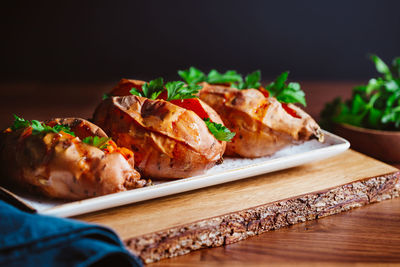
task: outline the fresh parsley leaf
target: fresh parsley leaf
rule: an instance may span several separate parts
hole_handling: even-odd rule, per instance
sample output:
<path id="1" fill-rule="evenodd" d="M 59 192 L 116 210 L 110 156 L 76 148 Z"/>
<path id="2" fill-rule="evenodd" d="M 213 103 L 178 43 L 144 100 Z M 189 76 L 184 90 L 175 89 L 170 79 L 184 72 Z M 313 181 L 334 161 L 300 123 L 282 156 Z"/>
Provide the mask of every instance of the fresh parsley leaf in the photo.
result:
<path id="1" fill-rule="evenodd" d="M 236 84 L 233 84 L 232 87 L 239 89 L 247 89 L 251 88 L 255 89 L 259 89 L 261 85 L 260 81 L 261 79 L 261 72 L 262 71 L 258 70 L 247 75 L 244 82 L 240 82 Z"/>
<path id="2" fill-rule="evenodd" d="M 19 117 L 18 116 L 14 114 L 14 120 L 13 124 L 10 128 L 14 131 L 23 128 L 32 127 L 32 134 L 37 134 L 51 132 L 58 133 L 62 131 L 69 134 L 75 137 L 75 133 L 71 131 L 70 127 L 66 125 L 58 125 L 58 124 L 53 127 L 47 125 L 36 120 L 29 121 Z"/>
<path id="3" fill-rule="evenodd" d="M 229 70 L 224 73 L 220 73 L 216 70 L 215 69 L 211 70 L 207 76 L 207 77 L 206 81 L 211 84 L 221 84 L 238 82 L 242 82 L 243 80 L 240 74 L 233 70 Z"/>
<path id="4" fill-rule="evenodd" d="M 376 69 L 383 76 L 370 79 L 367 85 L 355 86 L 353 90 L 352 98 L 345 102 L 335 100 L 331 103 L 327 103 L 321 114 L 325 128 L 332 127 L 332 123 L 344 123 L 366 128 L 388 130 L 396 130 L 400 129 L 400 80 L 399 76 L 400 58 L 395 58 L 390 67 L 383 62 L 377 55 L 371 55 L 370 58 L 375 64 Z"/>
<path id="5" fill-rule="evenodd" d="M 164 89 L 163 84 L 164 84 L 163 77 L 162 79 L 161 77 L 154 80 L 152 80 L 148 83 L 145 83 L 142 87 L 142 89 L 144 96 L 150 99 L 156 99 L 161 93 Z"/>
<path id="6" fill-rule="evenodd" d="M 288 84 L 286 84 L 289 72 L 287 71 L 279 75 L 275 80 L 275 81 L 266 86 L 266 88 L 271 96 L 276 97 L 278 101 L 285 103 L 299 103 L 306 107 L 305 94 L 302 90 L 299 83 L 292 82 Z"/>
<path id="7" fill-rule="evenodd" d="M 162 77 L 155 79 L 150 81 L 150 82 L 143 84 L 142 89 L 142 91 L 138 91 L 136 88 L 132 88 L 130 91 L 131 94 L 151 99 L 155 99 L 161 94 L 164 89 L 164 81 Z"/>
<path id="8" fill-rule="evenodd" d="M 385 87 L 388 92 L 395 92 L 399 90 L 400 88 L 400 84 L 394 80 L 389 80 L 391 81 L 386 81 L 384 84 Z"/>
<path id="9" fill-rule="evenodd" d="M 370 58 L 375 64 L 376 69 L 379 73 L 384 74 L 385 78 L 389 80 L 392 79 L 392 75 L 390 70 L 389 68 L 384 61 L 377 56 L 377 55 L 372 54 L 371 53 Z"/>
<path id="10" fill-rule="evenodd" d="M 178 73 L 181 78 L 188 84 L 195 84 L 206 81 L 206 77 L 205 73 L 194 67 L 191 67 L 187 70 L 179 70 Z"/>
<path id="11" fill-rule="evenodd" d="M 112 139 L 109 137 L 108 137 L 90 136 L 83 138 L 82 142 L 96 147 L 100 149 L 104 149 L 108 147 L 109 146 L 108 142 Z"/>
<path id="12" fill-rule="evenodd" d="M 14 114 L 13 117 L 14 115 L 14 120 L 13 124 L 10 128 L 14 131 L 19 129 L 28 127 L 30 126 L 30 122 L 22 118 L 21 118 Z"/>
<path id="13" fill-rule="evenodd" d="M 204 120 L 210 132 L 214 135 L 217 140 L 230 142 L 231 140 L 235 135 L 235 133 L 230 131 L 230 130 L 221 124 L 215 123 L 216 122 L 211 122 L 209 118 L 205 119 Z"/>
<path id="14" fill-rule="evenodd" d="M 58 124 L 54 126 L 53 129 L 54 132 L 59 133 L 61 131 L 62 131 L 73 136 L 75 136 L 75 134 L 71 129 L 69 126 L 65 125 L 60 125 Z"/>
<path id="15" fill-rule="evenodd" d="M 233 70 L 229 70 L 224 73 L 220 73 L 214 69 L 210 71 L 207 75 L 200 70 L 194 67 L 191 67 L 187 70 L 182 70 L 178 71 L 179 76 L 188 84 L 196 84 L 204 81 L 211 84 L 227 84 L 239 83 L 243 82 L 242 76 Z"/>
<path id="16" fill-rule="evenodd" d="M 44 132 L 53 132 L 52 127 L 46 127 L 40 122 L 36 120 L 32 120 L 31 123 L 32 130 L 32 134 L 38 134 Z"/>
<path id="17" fill-rule="evenodd" d="M 132 88 L 129 92 L 133 95 L 145 97 L 144 96 L 142 92 L 137 90 L 136 88 Z"/>
<path id="18" fill-rule="evenodd" d="M 102 97 L 102 100 L 105 100 L 109 98 L 110 96 L 111 98 L 111 94 L 105 93 L 104 93 Z"/>
<path id="19" fill-rule="evenodd" d="M 195 84 L 191 84 L 187 85 L 184 83 L 180 81 L 176 81 L 172 82 L 168 82 L 165 86 L 167 90 L 168 96 L 167 100 L 170 101 L 170 100 L 183 99 L 196 98 L 197 96 L 196 95 L 202 87 L 202 86 L 197 85 Z"/>

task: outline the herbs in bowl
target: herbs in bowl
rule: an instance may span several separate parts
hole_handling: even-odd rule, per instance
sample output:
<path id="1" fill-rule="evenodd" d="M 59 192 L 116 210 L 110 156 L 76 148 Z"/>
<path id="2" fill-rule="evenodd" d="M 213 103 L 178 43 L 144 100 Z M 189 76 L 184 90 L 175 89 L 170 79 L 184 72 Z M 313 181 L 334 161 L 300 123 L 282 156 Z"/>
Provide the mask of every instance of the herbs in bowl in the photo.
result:
<path id="1" fill-rule="evenodd" d="M 353 148 L 367 154 L 386 161 L 396 162 L 400 162 L 400 57 L 393 59 L 391 65 L 387 65 L 382 59 L 375 55 L 370 55 L 370 58 L 375 64 L 377 72 L 381 74 L 380 77 L 370 79 L 367 85 L 354 86 L 351 99 L 343 102 L 339 97 L 327 104 L 321 113 L 321 126 L 326 129 L 331 130 L 348 139 L 351 143 Z"/>

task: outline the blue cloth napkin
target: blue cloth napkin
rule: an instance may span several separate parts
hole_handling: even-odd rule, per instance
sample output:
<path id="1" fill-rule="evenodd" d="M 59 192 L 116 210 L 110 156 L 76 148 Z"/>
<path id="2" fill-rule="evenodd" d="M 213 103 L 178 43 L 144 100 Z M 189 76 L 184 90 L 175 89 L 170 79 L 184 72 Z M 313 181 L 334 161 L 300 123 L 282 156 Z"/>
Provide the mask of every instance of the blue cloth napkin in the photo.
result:
<path id="1" fill-rule="evenodd" d="M 117 235 L 111 230 L 100 226 L 88 224 L 73 220 L 27 213 L 20 210 L 0 200 L 0 266 L 112 266 L 142 266 L 141 260 L 128 252 L 124 247 Z"/>

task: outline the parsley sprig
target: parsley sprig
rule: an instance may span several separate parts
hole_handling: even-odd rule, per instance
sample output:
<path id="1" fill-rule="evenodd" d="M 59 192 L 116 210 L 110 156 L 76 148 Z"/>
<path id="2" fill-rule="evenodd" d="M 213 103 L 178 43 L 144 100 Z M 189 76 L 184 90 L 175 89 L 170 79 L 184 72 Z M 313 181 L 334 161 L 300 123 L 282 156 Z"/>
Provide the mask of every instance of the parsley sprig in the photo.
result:
<path id="1" fill-rule="evenodd" d="M 75 136 L 74 132 L 72 132 L 69 126 L 65 125 L 58 125 L 58 124 L 53 127 L 47 125 L 36 120 L 31 120 L 31 121 L 21 118 L 14 114 L 14 120 L 13 124 L 10 128 L 14 131 L 20 129 L 30 127 L 32 127 L 32 134 L 37 135 L 35 134 L 46 133 L 51 132 L 58 133 L 62 131 L 69 134 L 73 136 Z"/>
<path id="2" fill-rule="evenodd" d="M 183 80 L 188 84 L 196 84 L 202 82 L 206 82 L 212 84 L 224 84 L 228 83 L 230 84 L 236 82 L 242 82 L 243 80 L 242 76 L 233 70 L 229 70 L 224 73 L 220 73 L 214 69 L 210 71 L 207 75 L 200 70 L 194 67 L 190 67 L 189 69 L 185 70 L 179 70 L 178 73 Z"/>
<path id="3" fill-rule="evenodd" d="M 190 67 L 189 69 L 185 70 L 179 70 L 178 73 L 181 78 L 188 84 L 195 84 L 206 81 L 207 79 L 207 77 L 205 73 L 204 73 L 200 70 L 194 67 Z"/>
<path id="4" fill-rule="evenodd" d="M 96 147 L 100 149 L 105 149 L 111 144 L 107 143 L 112 139 L 109 137 L 108 137 L 90 136 L 83 138 L 82 142 Z"/>
<path id="5" fill-rule="evenodd" d="M 202 87 L 196 84 L 188 84 L 188 85 L 180 81 L 176 81 L 172 82 L 168 82 L 165 86 L 168 94 L 168 96 L 167 100 L 188 99 L 193 98 L 197 98 L 196 94 L 197 94 Z"/>
<path id="6" fill-rule="evenodd" d="M 306 107 L 305 94 L 301 89 L 300 84 L 295 82 L 286 83 L 288 76 L 289 72 L 285 71 L 276 78 L 273 82 L 266 86 L 266 90 L 269 92 L 270 96 L 274 97 L 279 101 L 285 103 L 299 103 Z"/>
<path id="7" fill-rule="evenodd" d="M 162 77 L 155 79 L 150 81 L 150 82 L 143 84 L 142 89 L 142 91 L 137 90 L 136 88 L 132 88 L 130 91 L 131 94 L 144 97 L 151 99 L 155 99 L 161 94 L 164 89 L 164 81 Z"/>
<path id="8" fill-rule="evenodd" d="M 166 90 L 167 92 L 167 101 L 174 100 L 183 99 L 196 98 L 196 95 L 202 87 L 202 86 L 195 84 L 186 84 L 180 81 L 173 81 L 169 82 L 164 85 L 164 81 L 163 78 L 159 78 L 146 83 L 142 87 L 142 91 L 137 90 L 136 88 L 132 88 L 130 91 L 131 94 L 139 96 L 146 97 L 152 99 L 157 99 L 162 92 Z"/>
<path id="9" fill-rule="evenodd" d="M 381 77 L 374 78 L 370 79 L 367 85 L 361 85 L 353 88 L 352 98 L 344 102 L 339 97 L 327 104 L 321 114 L 321 126 L 327 129 L 332 128 L 332 123 L 343 123 L 366 128 L 386 130 L 400 130 L 400 57 L 395 58 L 390 66 L 377 56 L 372 54 L 368 57 L 375 65 L 377 72 L 381 74 Z"/>
<path id="10" fill-rule="evenodd" d="M 235 133 L 230 131 L 229 129 L 224 126 L 224 125 L 213 122 L 212 123 L 209 118 L 203 120 L 206 124 L 210 132 L 214 135 L 217 140 L 230 142 L 231 140 L 235 135 Z"/>
<path id="11" fill-rule="evenodd" d="M 261 86 L 261 71 L 257 70 L 249 74 L 245 77 L 244 82 L 243 81 L 236 83 L 232 84 L 233 89 L 234 88 L 241 89 L 250 89 L 248 88 L 259 89 Z"/>
<path id="12" fill-rule="evenodd" d="M 53 127 L 47 125 L 36 120 L 31 120 L 31 121 L 21 118 L 14 114 L 14 122 L 10 128 L 14 131 L 23 128 L 32 127 L 32 134 L 35 135 L 42 133 L 46 133 L 51 132 L 58 133 L 62 131 L 71 135 L 75 137 L 75 133 L 71 131 L 70 127 L 66 125 L 62 125 L 58 124 Z M 83 139 L 82 142 L 96 147 L 100 149 L 106 149 L 109 145 L 109 141 L 113 139 L 108 137 L 88 136 Z"/>
<path id="13" fill-rule="evenodd" d="M 178 73 L 185 82 L 189 84 L 194 84 L 205 81 L 211 84 L 223 84 L 229 83 L 231 87 L 242 90 L 251 88 L 256 89 L 261 89 L 261 73 L 260 69 L 249 74 L 243 79 L 242 76 L 235 71 L 228 71 L 223 74 L 213 70 L 207 75 L 195 67 L 190 67 L 189 69 L 177 71 Z M 288 77 L 289 72 L 287 71 L 279 75 L 274 81 L 265 87 L 270 94 L 270 96 L 276 97 L 280 102 L 287 103 L 299 103 L 306 106 L 305 95 L 301 88 L 299 83 L 292 82 L 287 84 L 286 82 Z"/>
<path id="14" fill-rule="evenodd" d="M 206 81 L 211 84 L 221 84 L 238 82 L 242 82 L 242 76 L 235 71 L 233 70 L 229 70 L 224 73 L 220 73 L 216 70 L 215 69 L 211 70 L 207 76 L 207 80 Z"/>

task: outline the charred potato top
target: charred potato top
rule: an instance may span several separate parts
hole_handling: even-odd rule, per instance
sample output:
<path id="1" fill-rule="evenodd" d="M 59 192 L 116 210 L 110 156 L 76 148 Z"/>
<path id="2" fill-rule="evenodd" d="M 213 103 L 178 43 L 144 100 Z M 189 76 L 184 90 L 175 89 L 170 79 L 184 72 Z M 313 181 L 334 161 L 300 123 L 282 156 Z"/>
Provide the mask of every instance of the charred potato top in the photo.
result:
<path id="1" fill-rule="evenodd" d="M 225 86 L 213 85 L 202 83 L 203 87 L 199 95 L 200 99 L 210 105 L 221 117 L 224 123 L 231 131 L 236 132 L 236 135 L 231 142 L 227 144 L 226 155 L 246 157 L 258 157 L 270 155 L 287 145 L 307 140 L 313 136 L 317 137 L 321 141 L 323 141 L 323 135 L 320 128 L 314 120 L 305 112 L 293 104 L 289 104 L 288 106 L 293 114 L 289 113 L 282 104 L 272 97 L 265 97 L 259 90 L 253 89 L 239 90 Z"/>
<path id="2" fill-rule="evenodd" d="M 140 179 L 140 175 L 134 168 L 134 158 L 131 151 L 117 147 L 111 143 L 107 150 L 103 150 L 91 145 L 82 142 L 83 138 L 93 135 L 106 136 L 100 128 L 86 120 L 71 118 L 67 119 L 56 119 L 45 124 L 53 125 L 59 124 L 70 125 L 75 132 L 77 137 L 64 132 L 46 132 L 38 134 L 32 134 L 32 126 L 14 131 L 7 130 L 0 135 L 0 152 L 3 174 L 0 180 L 2 184 L 16 184 L 52 198 L 57 198 L 75 200 L 117 192 L 144 186 L 147 182 Z"/>

